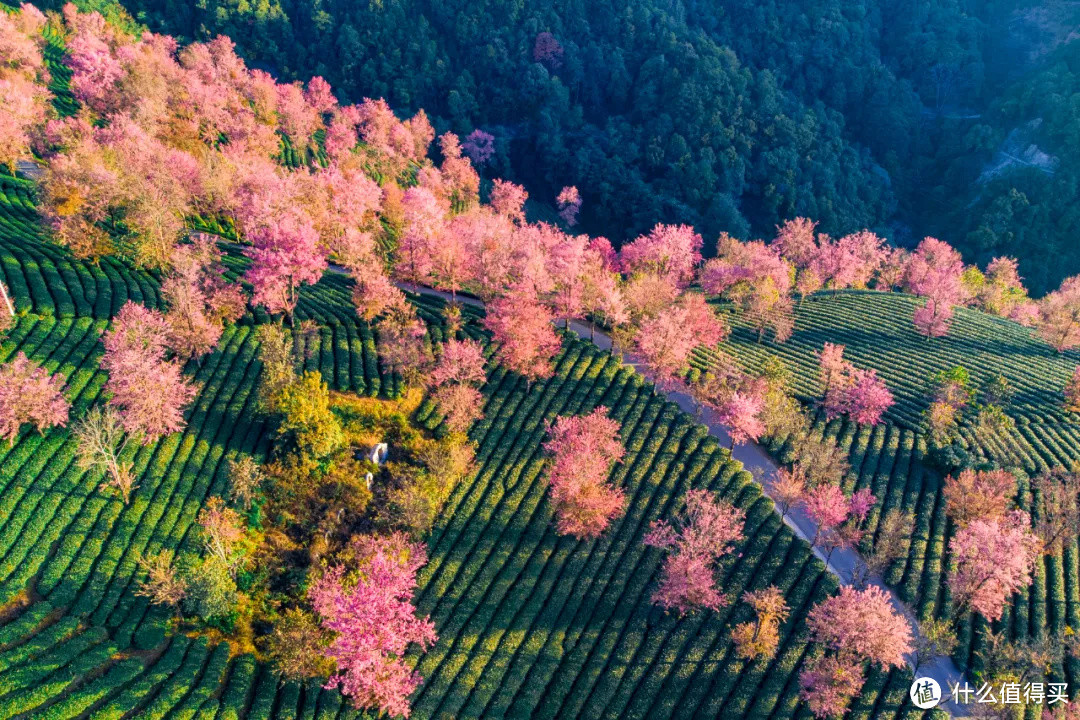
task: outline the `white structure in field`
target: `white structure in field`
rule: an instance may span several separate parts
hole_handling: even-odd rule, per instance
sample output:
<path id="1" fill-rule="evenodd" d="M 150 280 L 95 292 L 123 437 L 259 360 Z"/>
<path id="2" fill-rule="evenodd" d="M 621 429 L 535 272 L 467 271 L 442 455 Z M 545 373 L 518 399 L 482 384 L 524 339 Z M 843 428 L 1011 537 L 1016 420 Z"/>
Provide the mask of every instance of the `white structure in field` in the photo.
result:
<path id="1" fill-rule="evenodd" d="M 387 443 L 378 443 L 373 448 L 369 457 L 369 460 L 379 466 L 381 466 L 386 462 L 388 454 L 388 447 Z"/>

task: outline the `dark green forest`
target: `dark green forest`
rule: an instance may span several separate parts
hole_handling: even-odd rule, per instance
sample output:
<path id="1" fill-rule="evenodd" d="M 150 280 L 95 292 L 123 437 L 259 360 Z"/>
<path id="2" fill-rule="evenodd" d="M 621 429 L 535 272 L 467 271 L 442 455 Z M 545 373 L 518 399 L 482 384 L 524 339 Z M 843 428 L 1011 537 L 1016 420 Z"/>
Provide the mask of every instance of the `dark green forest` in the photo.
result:
<path id="1" fill-rule="evenodd" d="M 769 236 L 777 222 L 798 215 L 813 217 L 831 235 L 868 227 L 903 245 L 934 234 L 963 250 L 969 262 L 983 262 L 995 255 L 1017 255 L 1029 287 L 1038 295 L 1080 270 L 1080 210 L 1080 42 L 1070 42 L 1080 21 L 1080 3 L 1061 0 L 732 0 L 725 2 L 636 0 L 122 0 L 129 12 L 152 29 L 194 40 L 227 33 L 250 63 L 288 79 L 323 75 L 346 102 L 383 95 L 402 115 L 423 108 L 438 128 L 465 135 L 478 127 L 496 136 L 497 155 L 482 172 L 521 181 L 538 201 L 551 201 L 563 185 L 575 184 L 582 192 L 584 229 L 622 242 L 659 221 L 693 223 L 711 243 L 722 230 L 741 237 Z M 539 34 L 550 33 L 557 45 L 537 54 Z"/>

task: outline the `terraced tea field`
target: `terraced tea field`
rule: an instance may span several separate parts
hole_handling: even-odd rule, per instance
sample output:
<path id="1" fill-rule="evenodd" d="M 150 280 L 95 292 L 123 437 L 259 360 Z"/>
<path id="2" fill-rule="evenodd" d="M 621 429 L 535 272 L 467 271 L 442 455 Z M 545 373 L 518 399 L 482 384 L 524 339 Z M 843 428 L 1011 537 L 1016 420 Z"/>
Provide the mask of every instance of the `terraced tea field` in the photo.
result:
<path id="1" fill-rule="evenodd" d="M 479 472 L 457 488 L 430 539 L 430 562 L 422 571 L 419 607 L 436 621 L 440 642 L 414 660 L 426 680 L 413 701 L 417 718 L 518 717 L 805 717 L 795 677 L 807 651 L 802 622 L 810 606 L 834 590 L 836 581 L 777 517 L 756 483 L 705 430 L 618 361 L 585 342 L 568 338 L 552 379 L 531 385 L 496 366 L 485 388 L 485 417 L 470 432 L 478 444 Z M 167 614 L 133 593 L 142 577 L 136 560 L 163 549 L 194 548 L 193 520 L 206 497 L 224 491 L 226 460 L 244 452 L 263 459 L 269 447 L 268 428 L 253 406 L 260 367 L 252 328 L 266 317 L 251 313 L 226 332 L 217 351 L 187 370 L 202 384 L 186 430 L 147 447 L 128 448 L 141 482 L 126 506 L 75 465 L 73 443 L 65 429 L 23 435 L 12 447 L 0 446 L 0 601 L 7 608 L 0 631 L 0 718 L 349 718 L 362 716 L 317 683 L 285 683 L 252 656 L 231 656 L 229 646 L 167 633 Z M 112 259 L 87 264 L 43 240 L 35 223 L 31 184 L 4 177 L 0 202 L 0 266 L 20 316 L 0 346 L 0 361 L 20 350 L 66 378 L 75 418 L 101 399 L 100 337 L 113 313 L 127 300 L 159 305 L 158 278 Z M 649 521 L 670 515 L 689 487 L 711 487 L 747 511 L 746 539 L 724 567 L 724 591 L 736 599 L 743 590 L 778 584 L 792 608 L 775 660 L 748 663 L 734 657 L 729 627 L 750 617 L 743 604 L 679 620 L 650 604 L 661 554 L 640 544 Z M 544 424 L 559 414 L 586 412 L 600 403 L 621 423 L 629 455 L 614 473 L 630 499 L 629 511 L 600 541 L 585 543 L 555 536 L 541 472 Z M 368 394 L 397 394 L 401 379 L 383 372 L 377 357 L 377 334 L 355 317 L 347 278 L 331 274 L 304 293 L 296 315 L 317 325 L 302 341 L 309 369 L 318 369 L 334 388 Z M 872 673 L 852 717 L 887 718 L 914 714 L 903 706 L 909 675 Z M 412 296 L 436 343 L 444 338 L 441 300 Z M 465 333 L 484 339 L 470 308 Z M 435 427 L 439 421 L 424 404 L 417 419 Z M 243 258 L 229 258 L 231 273 L 243 272 Z"/>
<path id="2" fill-rule="evenodd" d="M 845 481 L 848 489 L 869 487 L 880 501 L 868 519 L 868 529 L 875 532 L 882 513 L 897 509 L 916 514 L 916 528 L 907 559 L 892 568 L 886 579 L 923 617 L 949 617 L 953 609 L 944 576 L 949 562 L 946 550 L 951 531 L 941 496 L 942 474 L 924 462 L 926 444 L 918 425 L 928 401 L 928 380 L 936 371 L 960 365 L 968 369 L 977 388 L 1001 373 L 1017 391 L 1008 412 L 1016 421 L 1016 433 L 990 439 L 992 452 L 1000 457 L 1008 450 L 1030 475 L 1055 466 L 1070 466 L 1080 460 L 1080 422 L 1061 408 L 1063 385 L 1080 359 L 1074 351 L 1058 355 L 1019 324 L 960 308 L 948 337 L 926 341 L 911 325 L 911 314 L 919 301 L 906 295 L 853 291 L 812 298 L 798 310 L 795 334 L 785 345 L 757 344 L 755 334 L 739 326 L 723 349 L 747 368 L 758 367 L 770 355 L 781 358 L 792 374 L 795 393 L 811 409 L 819 396 L 816 352 L 826 342 L 845 344 L 845 356 L 860 367 L 875 368 L 897 398 L 881 426 L 861 428 L 841 418 L 827 423 L 822 415 L 816 416 L 813 432 L 833 440 L 848 452 L 852 470 Z M 1067 544 L 1063 558 L 1047 557 L 1037 571 L 1033 586 L 1018 595 L 995 629 L 1005 629 L 1013 639 L 1038 638 L 1080 627 L 1080 581 L 1077 570 L 1080 548 L 1075 540 Z M 965 627 L 955 658 L 961 667 L 978 668 L 984 620 Z M 1080 663 L 1070 657 L 1056 671 L 1073 686 L 1080 681 Z M 782 438 L 770 444 L 771 453 L 785 461 L 793 460 L 789 444 Z M 716 356 L 699 349 L 694 362 L 699 372 L 707 369 Z M 1024 481 L 1017 501 L 1030 510 L 1030 493 Z M 969 427 L 962 432 L 971 445 L 977 442 Z"/>

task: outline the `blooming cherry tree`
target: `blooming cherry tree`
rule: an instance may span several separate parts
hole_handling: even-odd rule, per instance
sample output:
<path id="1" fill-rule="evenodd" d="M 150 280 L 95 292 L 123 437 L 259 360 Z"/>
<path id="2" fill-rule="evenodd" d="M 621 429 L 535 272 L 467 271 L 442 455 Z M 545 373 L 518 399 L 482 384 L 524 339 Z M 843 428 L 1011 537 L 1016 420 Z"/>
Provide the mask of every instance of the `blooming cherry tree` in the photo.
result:
<path id="1" fill-rule="evenodd" d="M 553 319 L 549 310 L 530 293 L 522 292 L 513 292 L 498 298 L 488 305 L 484 324 L 490 330 L 497 345 L 496 354 L 500 362 L 510 369 L 524 376 L 530 381 L 548 377 L 553 372 L 551 361 L 560 349 L 561 344 L 553 329 Z"/>
<path id="2" fill-rule="evenodd" d="M 1030 584 L 1035 564 L 1043 550 L 1038 537 L 1031 531 L 1029 514 L 1020 510 L 1014 510 L 999 518 L 975 519 L 957 531 L 950 542 L 949 549 L 955 564 L 955 569 L 949 576 L 948 582 L 956 606 L 978 612 L 991 622 L 999 619 L 1011 595 Z"/>
<path id="3" fill-rule="evenodd" d="M 410 542 L 403 533 L 397 532 L 386 536 L 360 535 L 353 542 L 355 565 L 331 567 L 310 586 L 308 596 L 325 629 L 336 634 L 326 653 L 337 663 L 337 671 L 329 680 L 327 687 L 338 687 L 359 708 L 373 708 L 391 715 L 410 716 L 409 697 L 423 680 L 403 660 L 407 649 L 414 642 L 425 650 L 437 640 L 434 625 L 428 618 L 417 617 L 412 601 L 417 583 L 415 574 L 427 561 L 424 545 Z"/>
<path id="4" fill-rule="evenodd" d="M 607 415 L 607 409 L 599 406 L 587 415 L 559 417 L 549 429 L 544 447 L 552 456 L 547 475 L 550 484 L 551 500 L 556 512 L 558 532 L 582 539 L 597 538 L 625 508 L 625 497 L 623 491 L 607 482 L 612 467 L 626 454 L 618 436 L 619 424 Z"/>
<path id="5" fill-rule="evenodd" d="M 13 445 L 22 427 L 31 423 L 40 433 L 52 426 L 63 426 L 67 423 L 70 404 L 62 394 L 64 383 L 62 376 L 50 375 L 45 369 L 30 361 L 21 350 L 8 362 L 0 365 L 0 434 Z"/>
<path id="6" fill-rule="evenodd" d="M 671 524 L 663 520 L 654 521 L 644 539 L 646 545 L 669 550 L 662 567 L 660 585 L 653 595 L 653 601 L 666 609 L 673 609 L 680 613 L 686 613 L 699 608 L 717 610 L 729 601 L 719 590 L 716 579 L 716 564 L 743 536 L 745 512 L 705 490 L 697 489 L 688 491 L 685 497 L 685 507 Z"/>

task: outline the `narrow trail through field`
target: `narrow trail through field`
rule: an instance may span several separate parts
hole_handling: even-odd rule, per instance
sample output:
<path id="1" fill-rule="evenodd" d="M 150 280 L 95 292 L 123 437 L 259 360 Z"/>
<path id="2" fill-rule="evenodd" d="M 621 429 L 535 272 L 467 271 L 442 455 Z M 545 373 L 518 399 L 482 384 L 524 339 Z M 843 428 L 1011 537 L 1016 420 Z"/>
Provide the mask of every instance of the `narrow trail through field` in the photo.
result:
<path id="1" fill-rule="evenodd" d="M 772 497 L 772 486 L 779 464 L 758 444 L 737 445 L 732 454 L 761 483 L 766 494 Z M 715 411 L 701 404 L 688 394 L 675 390 L 662 391 L 668 399 L 676 403 L 682 410 L 695 417 L 727 448 L 732 443 L 727 428 L 719 420 Z M 931 678 L 937 682 L 946 697 L 955 683 L 964 683 L 964 676 L 949 656 L 937 656 L 920 664 L 916 672 L 918 678 Z M 815 546 L 812 550 L 843 585 L 851 585 L 861 561 L 857 551 L 848 549 L 835 549 L 828 558 Z M 792 508 L 783 519 L 796 535 L 810 543 L 817 531 L 817 524 L 800 508 Z M 583 339 L 591 342 L 603 350 L 612 350 L 612 340 L 603 330 L 586 322 L 572 321 L 569 328 Z M 915 612 L 876 575 L 870 581 L 888 594 L 896 610 L 906 618 L 911 626 L 913 635 L 919 634 Z M 450 293 L 405 283 L 399 283 L 400 288 L 411 292 L 435 296 L 450 301 Z M 968 707 L 955 703 L 951 698 L 938 707 L 957 717 L 969 715 Z M 623 354 L 624 363 L 651 380 L 655 379 L 633 354 Z M 456 300 L 461 303 L 482 307 L 483 303 L 477 299 L 458 295 Z M 908 663 L 914 670 L 914 657 L 908 655 Z M 331 271 L 343 273 L 343 269 L 331 266 Z"/>

